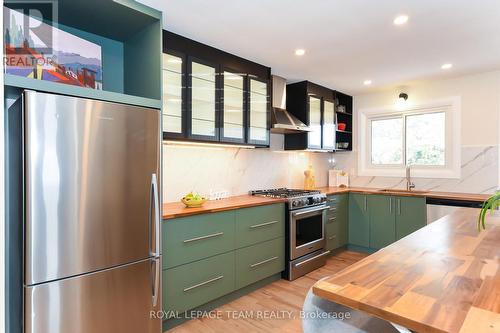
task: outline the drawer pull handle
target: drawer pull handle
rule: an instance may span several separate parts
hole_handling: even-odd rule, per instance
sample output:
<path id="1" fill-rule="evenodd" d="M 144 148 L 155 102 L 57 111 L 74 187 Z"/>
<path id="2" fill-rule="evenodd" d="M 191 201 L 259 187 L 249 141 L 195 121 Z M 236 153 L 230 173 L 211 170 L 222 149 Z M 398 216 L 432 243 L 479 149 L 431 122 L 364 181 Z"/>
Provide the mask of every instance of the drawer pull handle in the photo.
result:
<path id="1" fill-rule="evenodd" d="M 206 285 L 210 283 L 212 283 L 221 279 L 225 276 L 221 275 L 219 276 L 206 281 L 200 283 L 187 288 L 183 289 L 184 292 L 187 292 L 196 288 Z"/>
<path id="2" fill-rule="evenodd" d="M 272 221 L 268 222 L 255 225 L 250 226 L 251 229 L 262 227 L 263 227 L 277 223 L 279 222 L 277 221 Z"/>
<path id="3" fill-rule="evenodd" d="M 331 211 L 336 211 L 336 208 L 334 207 L 332 207 L 328 210 Z"/>
<path id="4" fill-rule="evenodd" d="M 272 261 L 278 259 L 278 256 L 274 256 L 274 257 L 264 260 L 260 262 L 256 263 L 250 265 L 251 268 L 254 268 L 261 265 Z"/>
<path id="5" fill-rule="evenodd" d="M 220 232 L 216 233 L 204 236 L 197 237 L 190 239 L 184 240 L 183 243 L 188 243 L 192 242 L 206 239 L 215 237 L 220 236 L 224 234 L 223 232 Z"/>
<path id="6" fill-rule="evenodd" d="M 330 237 L 329 236 L 328 240 L 333 240 L 335 237 L 336 239 L 336 235 L 334 235 Z"/>
<path id="7" fill-rule="evenodd" d="M 332 217 L 328 218 L 329 221 L 333 221 L 336 220 L 336 217 Z"/>

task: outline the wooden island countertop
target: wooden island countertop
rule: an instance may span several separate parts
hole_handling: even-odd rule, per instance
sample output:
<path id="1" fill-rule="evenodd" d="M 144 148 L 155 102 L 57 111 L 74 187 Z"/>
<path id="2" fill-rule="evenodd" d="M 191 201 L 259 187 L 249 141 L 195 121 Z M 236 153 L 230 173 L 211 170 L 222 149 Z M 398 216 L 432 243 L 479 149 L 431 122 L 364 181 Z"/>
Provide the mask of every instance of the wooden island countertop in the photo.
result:
<path id="1" fill-rule="evenodd" d="M 471 208 L 462 208 L 386 247 L 327 279 L 317 282 L 313 287 L 313 292 L 318 296 L 354 309 L 360 310 L 375 316 L 419 332 L 456 332 L 465 333 L 500 332 L 500 217 L 487 215 L 487 229 L 478 233 L 476 223 L 479 210 Z"/>

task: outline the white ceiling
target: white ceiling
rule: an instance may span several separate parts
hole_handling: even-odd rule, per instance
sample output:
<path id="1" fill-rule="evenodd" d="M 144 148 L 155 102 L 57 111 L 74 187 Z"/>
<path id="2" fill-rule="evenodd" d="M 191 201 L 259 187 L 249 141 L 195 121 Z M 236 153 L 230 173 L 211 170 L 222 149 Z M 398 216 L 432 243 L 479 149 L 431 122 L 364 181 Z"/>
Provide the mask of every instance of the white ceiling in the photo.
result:
<path id="1" fill-rule="evenodd" d="M 362 93 L 391 86 L 403 85 L 415 80 L 423 80 L 500 69 L 500 0 L 234 0 L 139 0 L 144 3 L 163 11 L 164 28 L 173 32 L 271 67 L 273 73 L 284 77 L 291 82 L 305 79 L 352 94 Z M 393 19 L 399 14 L 409 15 L 409 22 L 403 26 L 393 26 Z M 300 58 L 294 55 L 295 48 L 305 48 L 306 54 Z M 440 68 L 443 63 L 453 63 L 453 69 L 446 71 Z M 367 78 L 374 83 L 369 87 L 362 85 Z"/>

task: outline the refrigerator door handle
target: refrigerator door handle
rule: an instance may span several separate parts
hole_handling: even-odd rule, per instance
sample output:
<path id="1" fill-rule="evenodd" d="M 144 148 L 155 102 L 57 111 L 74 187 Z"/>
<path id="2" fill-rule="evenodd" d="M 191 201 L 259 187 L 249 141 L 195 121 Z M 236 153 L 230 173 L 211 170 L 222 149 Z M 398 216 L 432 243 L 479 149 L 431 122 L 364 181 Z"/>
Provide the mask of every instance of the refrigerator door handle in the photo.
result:
<path id="1" fill-rule="evenodd" d="M 154 244 L 152 247 L 151 254 L 154 258 L 160 256 L 160 215 L 158 187 L 157 176 L 154 172 L 152 175 L 151 184 L 153 206 L 152 213 L 155 215 L 150 218 L 152 224 L 151 229 L 154 233 L 153 240 L 154 238 Z"/>
<path id="2" fill-rule="evenodd" d="M 159 269 L 160 259 L 158 258 L 152 260 L 152 305 L 154 309 L 157 306 L 158 302 L 159 285 L 160 275 L 160 267 Z"/>

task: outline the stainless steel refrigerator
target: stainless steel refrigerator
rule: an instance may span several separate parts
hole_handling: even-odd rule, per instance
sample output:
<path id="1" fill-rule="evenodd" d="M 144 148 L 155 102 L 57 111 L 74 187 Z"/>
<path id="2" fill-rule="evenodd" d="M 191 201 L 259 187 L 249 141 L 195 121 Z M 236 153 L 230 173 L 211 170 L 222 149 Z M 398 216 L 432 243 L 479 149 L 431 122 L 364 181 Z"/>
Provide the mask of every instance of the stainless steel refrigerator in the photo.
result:
<path id="1" fill-rule="evenodd" d="M 24 201 L 24 331 L 31 333 L 161 333 L 161 321 L 152 314 L 161 310 L 160 196 L 159 187 L 161 131 L 159 110 L 31 91 L 26 91 L 23 95 Z"/>

